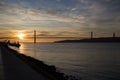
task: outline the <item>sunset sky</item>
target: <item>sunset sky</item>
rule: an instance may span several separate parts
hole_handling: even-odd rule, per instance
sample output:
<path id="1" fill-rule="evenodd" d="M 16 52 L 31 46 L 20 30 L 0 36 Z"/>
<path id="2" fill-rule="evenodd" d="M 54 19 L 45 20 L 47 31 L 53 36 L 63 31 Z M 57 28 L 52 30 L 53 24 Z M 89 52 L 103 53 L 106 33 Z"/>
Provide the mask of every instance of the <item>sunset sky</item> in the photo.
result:
<path id="1" fill-rule="evenodd" d="M 8 39 L 13 40 L 18 40 L 22 42 L 31 42 L 33 41 L 32 36 L 33 38 L 33 31 L 36 30 L 37 32 L 37 41 L 42 42 L 51 42 L 57 40 L 66 39 L 70 39 L 85 38 L 90 36 L 90 32 L 93 31 L 95 37 L 108 37 L 112 36 L 112 33 L 115 32 L 116 34 L 116 36 L 120 37 L 120 0 L 0 0 L 0 40 L 4 40 Z M 20 34 L 24 34 L 24 38 L 18 38 L 19 33 Z"/>

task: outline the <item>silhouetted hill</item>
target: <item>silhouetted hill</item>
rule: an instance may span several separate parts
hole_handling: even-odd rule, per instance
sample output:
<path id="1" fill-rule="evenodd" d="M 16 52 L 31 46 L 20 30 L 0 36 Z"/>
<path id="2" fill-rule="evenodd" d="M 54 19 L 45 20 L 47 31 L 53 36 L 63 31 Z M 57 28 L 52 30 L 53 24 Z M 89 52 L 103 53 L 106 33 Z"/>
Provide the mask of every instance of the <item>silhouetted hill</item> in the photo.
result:
<path id="1" fill-rule="evenodd" d="M 103 37 L 105 38 L 101 37 L 103 38 L 97 38 L 87 39 L 89 38 L 78 40 L 67 40 L 57 41 L 54 43 L 73 43 L 86 42 L 120 42 L 120 37 L 112 38 L 114 37 Z"/>

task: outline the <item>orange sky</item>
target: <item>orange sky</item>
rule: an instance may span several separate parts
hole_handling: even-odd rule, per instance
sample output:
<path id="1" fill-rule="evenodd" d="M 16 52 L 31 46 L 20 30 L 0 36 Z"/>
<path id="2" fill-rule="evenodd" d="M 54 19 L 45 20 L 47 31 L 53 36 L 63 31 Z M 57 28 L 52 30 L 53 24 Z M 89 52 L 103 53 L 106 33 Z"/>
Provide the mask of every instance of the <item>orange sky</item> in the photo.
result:
<path id="1" fill-rule="evenodd" d="M 90 33 L 92 32 L 80 32 L 82 33 L 76 32 L 74 32 L 70 31 L 72 32 L 68 31 L 70 32 L 66 31 L 68 32 L 63 31 L 65 32 L 53 31 L 43 31 L 37 30 L 36 32 L 37 38 L 37 42 L 52 42 L 61 40 L 70 39 L 79 39 L 86 38 L 90 38 Z M 34 30 L 2 30 L 0 33 L 1 33 L 0 38 L 1 41 L 6 40 L 16 41 L 23 42 L 32 42 L 34 41 L 33 36 L 34 38 Z M 107 33 L 109 32 L 103 33 L 94 32 L 94 35 L 92 36 L 97 37 L 112 37 L 112 33 Z M 116 36 L 118 36 L 117 34 Z"/>

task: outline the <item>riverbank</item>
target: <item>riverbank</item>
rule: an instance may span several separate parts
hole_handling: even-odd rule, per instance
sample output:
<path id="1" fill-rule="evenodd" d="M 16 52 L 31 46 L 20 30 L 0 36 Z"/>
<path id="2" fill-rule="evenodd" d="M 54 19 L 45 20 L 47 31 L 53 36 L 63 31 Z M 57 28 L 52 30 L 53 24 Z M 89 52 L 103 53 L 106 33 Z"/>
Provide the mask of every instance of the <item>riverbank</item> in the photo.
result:
<path id="1" fill-rule="evenodd" d="M 16 56 L 13 51 L 9 49 L 9 48 L 6 44 L 2 43 L 0 43 L 0 48 L 1 62 L 2 60 L 1 64 L 2 62 L 1 66 L 3 66 L 2 71 L 2 73 L 0 70 L 0 74 L 2 74 L 1 76 L 3 77 L 2 80 L 51 80 L 45 76 L 41 74 L 40 74 L 33 69 L 23 61 L 17 57 Z"/>
<path id="2" fill-rule="evenodd" d="M 84 43 L 82 42 L 87 43 L 120 43 L 120 37 L 101 37 L 99 38 L 88 38 L 77 40 L 68 40 L 56 41 L 53 43 Z"/>
<path id="3" fill-rule="evenodd" d="M 65 74 L 57 71 L 55 66 L 51 65 L 44 64 L 44 62 L 40 61 L 37 60 L 31 57 L 21 54 L 14 50 L 9 48 L 10 47 L 5 46 L 4 45 L 5 49 L 7 49 L 8 52 L 11 53 L 16 56 L 21 60 L 23 61 L 33 69 L 37 72 L 45 76 L 51 80 L 79 80 L 74 78 L 76 77 L 71 76 L 63 75 Z"/>

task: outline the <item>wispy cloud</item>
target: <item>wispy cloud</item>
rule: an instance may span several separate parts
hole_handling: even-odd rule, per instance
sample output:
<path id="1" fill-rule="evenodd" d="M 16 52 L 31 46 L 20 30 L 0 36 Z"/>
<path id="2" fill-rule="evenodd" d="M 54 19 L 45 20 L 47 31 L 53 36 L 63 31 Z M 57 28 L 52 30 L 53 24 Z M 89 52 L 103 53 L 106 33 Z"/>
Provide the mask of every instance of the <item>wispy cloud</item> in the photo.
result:
<path id="1" fill-rule="evenodd" d="M 51 37 L 64 36 L 62 37 L 71 36 L 75 37 L 78 36 L 88 36 L 85 34 L 87 34 L 91 31 L 98 32 L 98 33 L 102 31 L 103 32 L 107 31 L 108 33 L 115 32 L 119 33 L 120 27 L 119 29 L 120 23 L 120 10 L 119 12 L 120 4 L 119 6 L 120 1 L 118 0 L 74 0 L 68 0 L 70 1 L 64 0 L 45 0 L 47 1 L 41 0 L 2 0 L 4 1 L 0 1 L 0 29 L 3 30 L 32 30 L 37 29 L 38 31 L 42 31 L 37 35 L 45 37 Z M 26 32 L 29 36 L 32 35 L 32 32 L 28 33 Z M 2 35 L 6 36 L 7 34 L 6 35 L 2 34 Z M 43 31 L 48 31 L 46 32 Z"/>

